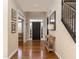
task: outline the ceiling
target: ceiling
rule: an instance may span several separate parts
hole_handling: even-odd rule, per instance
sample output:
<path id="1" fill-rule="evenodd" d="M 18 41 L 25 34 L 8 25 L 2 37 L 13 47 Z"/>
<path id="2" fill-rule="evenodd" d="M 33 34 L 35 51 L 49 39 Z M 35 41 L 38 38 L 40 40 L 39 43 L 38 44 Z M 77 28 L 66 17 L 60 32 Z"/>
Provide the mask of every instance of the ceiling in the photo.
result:
<path id="1" fill-rule="evenodd" d="M 50 5 L 49 1 L 51 0 L 16 0 L 17 4 L 21 7 L 23 11 L 48 11 L 49 3 Z"/>

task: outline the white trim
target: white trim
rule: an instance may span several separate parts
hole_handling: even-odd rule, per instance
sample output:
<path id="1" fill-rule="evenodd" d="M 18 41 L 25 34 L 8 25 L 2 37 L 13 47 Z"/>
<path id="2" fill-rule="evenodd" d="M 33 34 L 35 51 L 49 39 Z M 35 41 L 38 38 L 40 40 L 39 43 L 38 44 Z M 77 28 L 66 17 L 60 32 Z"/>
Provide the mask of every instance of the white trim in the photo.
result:
<path id="1" fill-rule="evenodd" d="M 62 58 L 55 50 L 55 53 L 58 57 L 59 59 L 63 59 Z"/>
<path id="2" fill-rule="evenodd" d="M 18 50 L 18 48 L 13 52 L 12 53 L 9 57 L 8 59 L 10 59 Z"/>

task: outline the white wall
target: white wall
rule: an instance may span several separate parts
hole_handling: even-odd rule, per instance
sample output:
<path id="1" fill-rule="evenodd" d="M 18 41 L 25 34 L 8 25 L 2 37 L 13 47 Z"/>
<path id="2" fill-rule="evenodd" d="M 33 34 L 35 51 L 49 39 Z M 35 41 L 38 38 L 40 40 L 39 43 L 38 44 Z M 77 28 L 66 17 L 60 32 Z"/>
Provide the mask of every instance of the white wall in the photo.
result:
<path id="1" fill-rule="evenodd" d="M 3 39 L 3 58 L 6 59 L 7 59 L 8 55 L 8 0 L 3 1 L 4 4 L 3 9 L 3 36 L 4 34 Z"/>
<path id="2" fill-rule="evenodd" d="M 24 25 L 23 29 L 24 27 L 23 34 L 24 35 L 23 38 L 24 44 L 27 40 L 26 33 L 27 28 L 26 27 L 26 19 L 24 15 L 24 24 L 22 25 Z"/>
<path id="3" fill-rule="evenodd" d="M 5 0 L 7 1 L 3 3 L 5 3 L 4 7 L 5 5 L 4 10 L 4 59 L 8 59 L 17 51 L 18 47 L 18 18 L 17 18 L 16 23 L 16 33 L 11 33 L 11 21 L 12 23 L 11 14 L 11 10 L 12 8 L 16 10 L 17 12 L 17 17 L 18 17 L 18 10 L 21 11 L 18 7 L 14 0 Z"/>
<path id="4" fill-rule="evenodd" d="M 76 59 L 76 45 L 73 40 L 72 38 L 66 29 L 61 21 L 61 0 L 54 0 L 52 1 L 53 0 L 49 1 L 51 2 L 51 7 L 50 8 L 52 11 L 52 13 L 55 9 L 56 11 L 56 31 L 50 31 L 50 34 L 55 36 L 56 38 L 55 47 L 55 51 L 59 58 L 62 59 Z M 50 10 L 49 9 L 49 11 L 50 11 Z M 50 15 L 50 14 L 49 13 L 49 15 Z"/>

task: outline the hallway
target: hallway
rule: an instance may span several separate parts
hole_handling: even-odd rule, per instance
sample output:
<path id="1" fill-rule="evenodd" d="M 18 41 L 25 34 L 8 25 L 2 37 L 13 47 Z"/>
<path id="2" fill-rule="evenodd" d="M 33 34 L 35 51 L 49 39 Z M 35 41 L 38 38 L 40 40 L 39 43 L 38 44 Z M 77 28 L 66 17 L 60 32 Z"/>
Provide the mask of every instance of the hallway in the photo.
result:
<path id="1" fill-rule="evenodd" d="M 3 54 L 4 59 L 76 59 L 76 0 L 6 0 L 4 9 L 4 32 L 3 30 L 4 34 L 4 42 L 3 46 L 4 45 L 3 49 L 4 55 Z M 34 22 L 40 22 L 40 25 L 35 27 L 32 23 Z M 40 39 L 40 41 L 35 41 L 32 39 Z M 49 51 L 55 51 L 53 52 L 47 52 Z M 40 38 L 35 38 L 35 37 L 39 37 Z M 20 44 L 18 43 L 19 41 L 20 43 Z M 37 25 L 36 23 L 35 25 Z M 33 30 L 34 28 L 34 32 Z M 21 41 L 23 42 L 20 42 Z"/>
<path id="2" fill-rule="evenodd" d="M 58 59 L 58 58 L 55 53 L 51 52 L 48 52 L 45 47 L 44 45 L 44 41 L 27 41 L 25 44 L 21 43 L 19 44 L 18 53 L 17 53 L 10 59 Z"/>

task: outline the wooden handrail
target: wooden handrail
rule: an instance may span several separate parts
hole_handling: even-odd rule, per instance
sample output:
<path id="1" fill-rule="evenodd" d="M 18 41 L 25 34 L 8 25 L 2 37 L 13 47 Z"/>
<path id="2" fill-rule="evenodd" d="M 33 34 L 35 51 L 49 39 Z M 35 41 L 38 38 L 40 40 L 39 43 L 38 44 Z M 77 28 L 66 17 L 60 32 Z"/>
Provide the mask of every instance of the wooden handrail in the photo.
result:
<path id="1" fill-rule="evenodd" d="M 65 5 L 69 8 L 75 12 L 76 12 L 76 9 L 75 9 L 68 4 L 66 3 L 63 4 Z"/>
<path id="2" fill-rule="evenodd" d="M 62 4 L 63 8 L 62 6 L 62 21 L 65 26 L 72 37 L 74 41 L 75 43 L 76 41 L 76 9 L 72 8 L 76 6 L 75 5 L 71 5 L 74 3 L 66 2 Z"/>

